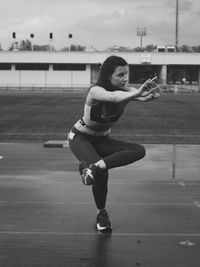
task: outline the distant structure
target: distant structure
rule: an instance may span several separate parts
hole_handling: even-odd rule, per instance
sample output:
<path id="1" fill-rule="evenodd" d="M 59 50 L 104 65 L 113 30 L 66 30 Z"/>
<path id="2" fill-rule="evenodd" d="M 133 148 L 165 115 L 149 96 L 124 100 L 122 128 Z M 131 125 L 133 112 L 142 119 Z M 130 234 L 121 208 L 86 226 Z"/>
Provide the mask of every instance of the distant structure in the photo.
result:
<path id="1" fill-rule="evenodd" d="M 167 45 L 165 46 L 158 46 L 157 48 L 157 52 L 176 52 L 176 47 L 173 45 Z"/>

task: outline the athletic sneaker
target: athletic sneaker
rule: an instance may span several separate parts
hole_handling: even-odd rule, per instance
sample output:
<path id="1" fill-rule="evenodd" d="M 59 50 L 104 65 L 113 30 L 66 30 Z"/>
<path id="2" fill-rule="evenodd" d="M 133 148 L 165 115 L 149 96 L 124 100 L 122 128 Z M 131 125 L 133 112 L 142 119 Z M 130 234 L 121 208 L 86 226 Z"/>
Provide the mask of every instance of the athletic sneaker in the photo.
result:
<path id="1" fill-rule="evenodd" d="M 84 185 L 92 185 L 94 183 L 95 175 L 97 172 L 99 168 L 100 167 L 95 166 L 94 164 L 90 164 L 89 167 L 85 162 L 81 162 L 79 166 L 79 171 L 82 178 L 82 181 Z"/>
<path id="2" fill-rule="evenodd" d="M 107 213 L 105 209 L 101 211 L 100 212 L 97 216 L 97 219 L 96 224 L 97 230 L 102 231 L 110 231 L 112 230 L 112 226 Z"/>

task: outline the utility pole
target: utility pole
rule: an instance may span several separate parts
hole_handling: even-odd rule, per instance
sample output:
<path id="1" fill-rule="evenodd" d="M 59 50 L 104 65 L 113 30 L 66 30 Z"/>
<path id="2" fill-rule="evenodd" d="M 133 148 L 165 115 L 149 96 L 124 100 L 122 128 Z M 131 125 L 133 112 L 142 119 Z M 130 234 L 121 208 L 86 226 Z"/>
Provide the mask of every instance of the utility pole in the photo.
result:
<path id="1" fill-rule="evenodd" d="M 178 28 L 179 24 L 178 26 L 179 12 L 179 0 L 176 0 L 176 21 L 175 36 L 175 48 L 177 53 L 178 50 L 179 42 L 178 38 L 179 40 L 179 38 L 178 34 L 179 36 Z"/>

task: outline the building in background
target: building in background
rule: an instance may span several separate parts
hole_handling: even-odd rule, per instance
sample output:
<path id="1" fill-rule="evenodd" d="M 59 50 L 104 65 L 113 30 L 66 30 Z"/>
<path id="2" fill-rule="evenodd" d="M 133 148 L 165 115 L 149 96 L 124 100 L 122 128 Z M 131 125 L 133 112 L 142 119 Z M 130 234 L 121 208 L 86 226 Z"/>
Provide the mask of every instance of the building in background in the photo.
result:
<path id="1" fill-rule="evenodd" d="M 0 88 L 42 88 L 57 89 L 61 88 L 68 89 L 79 89 L 86 88 L 96 82 L 101 64 L 107 57 L 114 54 L 125 58 L 129 64 L 129 84 L 140 84 L 150 77 L 158 76 L 158 82 L 163 85 L 200 85 L 200 53 L 173 53 L 165 50 L 165 52 L 155 52 L 151 53 L 145 52 L 98 52 L 94 51 L 82 52 L 69 52 L 15 51 L 10 52 L 0 51 Z"/>

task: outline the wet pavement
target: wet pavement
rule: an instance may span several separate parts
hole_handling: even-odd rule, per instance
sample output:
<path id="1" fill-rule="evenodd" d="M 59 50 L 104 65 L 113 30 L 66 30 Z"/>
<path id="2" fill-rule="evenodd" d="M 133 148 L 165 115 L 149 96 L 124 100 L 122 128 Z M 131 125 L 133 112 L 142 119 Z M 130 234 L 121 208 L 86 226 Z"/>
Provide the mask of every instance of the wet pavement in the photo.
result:
<path id="1" fill-rule="evenodd" d="M 83 186 L 77 170 L 78 163 L 68 148 L 44 148 L 42 143 L 0 143 L 0 267 L 74 267 L 89 266 L 102 267 L 131 267 L 135 266 L 154 267 L 200 267 L 200 145 L 145 145 L 147 152 L 146 158 L 132 165 L 111 170 L 109 181 L 109 192 L 107 202 L 107 209 L 114 228 L 112 233 L 98 233 L 94 226 L 96 218 L 96 210 L 91 192 L 91 187 Z"/>

